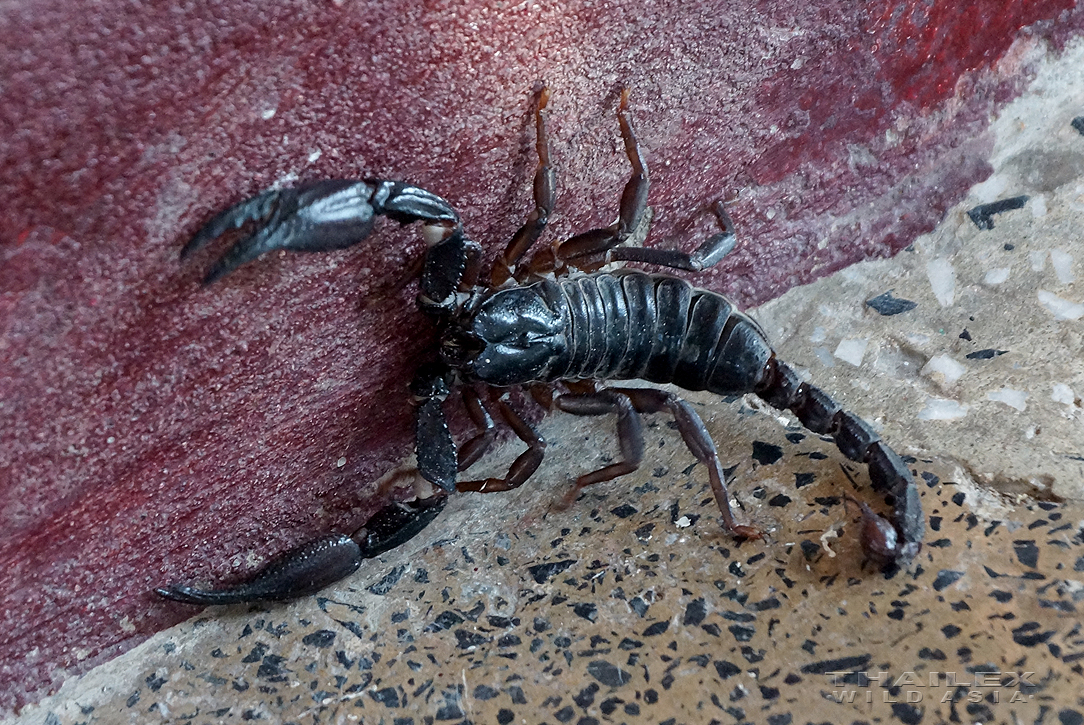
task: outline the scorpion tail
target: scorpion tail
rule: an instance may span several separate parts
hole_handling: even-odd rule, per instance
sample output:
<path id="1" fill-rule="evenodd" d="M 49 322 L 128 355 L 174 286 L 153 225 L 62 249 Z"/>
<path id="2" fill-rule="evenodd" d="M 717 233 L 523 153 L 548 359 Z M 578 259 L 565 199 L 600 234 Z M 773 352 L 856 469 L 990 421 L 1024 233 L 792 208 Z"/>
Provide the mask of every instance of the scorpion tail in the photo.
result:
<path id="1" fill-rule="evenodd" d="M 358 569 L 364 559 L 375 557 L 409 540 L 432 522 L 445 506 L 447 497 L 443 494 L 408 503 L 393 503 L 380 510 L 360 529 L 351 536 L 333 535 L 323 537 L 297 547 L 276 558 L 250 579 L 232 587 L 206 590 L 185 586 L 176 586 L 154 589 L 158 595 L 171 600 L 194 605 L 219 605 L 263 601 L 285 601 L 312 594 L 349 575 Z"/>
<path id="2" fill-rule="evenodd" d="M 840 451 L 851 460 L 867 464 L 874 489 L 890 491 L 895 500 L 893 522 L 888 521 L 863 506 L 862 544 L 867 556 L 881 564 L 907 566 L 918 553 L 925 533 L 925 522 L 918 490 L 910 471 L 898 454 L 893 451 L 867 423 L 853 413 L 842 409 L 841 405 L 820 389 L 802 381 L 794 370 L 772 356 L 766 364 L 762 381 L 755 392 L 773 407 L 792 411 L 803 425 L 814 433 L 831 435 Z"/>

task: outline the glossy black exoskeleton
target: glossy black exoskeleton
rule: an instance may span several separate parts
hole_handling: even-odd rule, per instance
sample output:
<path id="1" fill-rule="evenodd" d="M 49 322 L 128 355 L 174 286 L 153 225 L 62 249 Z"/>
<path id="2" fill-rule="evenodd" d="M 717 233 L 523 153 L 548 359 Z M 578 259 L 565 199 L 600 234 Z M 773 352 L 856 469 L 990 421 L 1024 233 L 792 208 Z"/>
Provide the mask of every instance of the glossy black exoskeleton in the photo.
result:
<path id="1" fill-rule="evenodd" d="M 759 538 L 758 529 L 735 522 L 715 445 L 695 410 L 673 393 L 651 388 L 602 386 L 605 381 L 637 379 L 726 395 L 756 394 L 772 406 L 793 412 L 804 426 L 819 435 L 830 435 L 847 458 L 867 464 L 874 487 L 891 492 L 896 504 L 891 522 L 862 504 L 862 544 L 867 557 L 889 567 L 908 565 L 920 550 L 925 524 L 918 490 L 907 466 L 870 426 L 776 358 L 763 330 L 722 295 L 695 287 L 677 277 L 627 270 L 599 271 L 610 262 L 631 261 L 696 272 L 714 264 L 735 246 L 734 227 L 721 201 L 712 208 L 721 229 L 692 253 L 633 245 L 646 227 L 648 172 L 627 113 L 628 91 L 623 92 L 617 116 L 633 173 L 622 194 L 618 220 L 613 225 L 580 234 L 522 264 L 526 254 L 545 229 L 556 199 L 544 113 L 550 93 L 542 90 L 536 112 L 538 164 L 534 182 L 535 207 L 483 281 L 481 247 L 466 237 L 458 215 L 444 199 L 409 184 L 385 180 L 321 181 L 293 189 L 269 191 L 222 212 L 200 230 L 181 253 L 183 257 L 230 229 L 254 221 L 255 231 L 232 246 L 212 268 L 204 282 L 212 282 L 270 250 L 330 251 L 356 244 L 368 236 L 378 215 L 404 223 L 419 222 L 428 244 L 417 303 L 440 327 L 439 361 L 421 367 L 412 385 L 416 406 L 416 449 L 419 474 L 442 492 L 413 504 L 393 504 L 380 511 L 353 537 L 328 537 L 288 552 L 244 584 L 221 591 L 178 587 L 156 590 L 163 596 L 193 604 L 213 604 L 260 599 L 285 599 L 310 593 L 354 571 L 362 560 L 409 539 L 433 519 L 444 504 L 444 491 L 505 491 L 522 485 L 541 464 L 546 444 L 499 393 L 510 386 L 547 387 L 550 406 L 578 415 L 616 414 L 621 456 L 619 461 L 579 477 L 565 501 L 570 502 L 581 488 L 637 470 L 645 450 L 639 414 L 669 411 L 690 451 L 705 467 L 726 530 L 741 538 Z M 483 455 L 495 438 L 495 424 L 483 396 L 527 447 L 502 478 L 462 481 L 458 475 Z M 478 433 L 457 447 L 446 423 L 444 403 L 458 389 Z"/>

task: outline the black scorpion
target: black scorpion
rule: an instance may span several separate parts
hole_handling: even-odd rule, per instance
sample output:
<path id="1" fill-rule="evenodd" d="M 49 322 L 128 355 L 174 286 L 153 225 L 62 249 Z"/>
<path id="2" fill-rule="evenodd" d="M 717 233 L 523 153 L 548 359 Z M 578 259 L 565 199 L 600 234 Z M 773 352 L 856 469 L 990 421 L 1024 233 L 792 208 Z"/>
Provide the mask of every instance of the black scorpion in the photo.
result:
<path id="1" fill-rule="evenodd" d="M 601 387 L 599 381 L 636 379 L 725 395 L 755 394 L 776 408 L 789 410 L 813 433 L 831 436 L 846 458 L 868 464 L 872 484 L 895 498 L 893 523 L 863 505 L 862 545 L 868 557 L 888 568 L 907 565 L 918 554 L 925 531 L 919 493 L 905 463 L 866 423 L 776 358 L 762 329 L 724 297 L 671 276 L 627 270 L 599 271 L 608 262 L 632 261 L 696 272 L 714 264 L 734 247 L 733 225 L 720 201 L 712 207 L 721 229 L 692 253 L 630 245 L 647 225 L 648 172 L 629 118 L 625 89 L 617 114 L 632 174 L 623 191 L 617 223 L 578 235 L 520 265 L 545 228 L 554 206 L 556 190 L 544 115 L 550 92 L 541 90 L 535 114 L 539 162 L 534 180 L 534 209 L 492 266 L 488 283 L 481 282 L 482 248 L 466 237 L 457 213 L 443 198 L 406 183 L 376 179 L 320 181 L 292 189 L 270 190 L 230 208 L 210 220 L 183 249 L 182 258 L 233 228 L 255 221 L 255 231 L 234 244 L 206 275 L 205 285 L 271 250 L 328 251 L 356 245 L 370 234 L 379 215 L 404 223 L 419 222 L 430 247 L 424 260 L 417 303 L 440 327 L 439 361 L 422 366 L 411 386 L 416 399 L 416 456 L 419 475 L 441 490 L 431 497 L 385 506 L 352 536 L 329 536 L 291 550 L 240 585 L 211 591 L 182 586 L 155 590 L 162 596 L 196 605 L 293 598 L 316 591 L 356 570 L 362 562 L 410 539 L 437 517 L 451 491 L 501 492 L 521 486 L 541 464 L 546 443 L 495 389 L 558 383 L 564 391 L 549 399 L 553 407 L 578 415 L 616 414 L 621 460 L 578 478 L 565 500 L 567 505 L 583 487 L 631 473 L 641 464 L 644 446 L 639 414 L 669 411 L 691 453 L 705 466 L 726 530 L 740 538 L 760 538 L 758 529 L 735 522 L 715 446 L 697 413 L 676 395 L 658 389 Z M 496 427 L 479 393 L 491 387 L 490 403 L 527 447 L 502 478 L 457 482 L 457 475 L 479 459 L 494 440 Z M 445 418 L 444 401 L 458 387 L 477 433 L 457 449 Z"/>

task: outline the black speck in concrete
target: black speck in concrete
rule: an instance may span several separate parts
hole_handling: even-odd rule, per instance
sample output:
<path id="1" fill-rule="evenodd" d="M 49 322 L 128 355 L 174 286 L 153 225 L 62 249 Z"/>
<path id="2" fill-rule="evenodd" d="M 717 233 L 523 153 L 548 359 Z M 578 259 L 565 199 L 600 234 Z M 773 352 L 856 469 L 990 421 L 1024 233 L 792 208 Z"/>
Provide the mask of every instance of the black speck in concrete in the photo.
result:
<path id="1" fill-rule="evenodd" d="M 623 504 L 611 510 L 611 513 L 620 518 L 628 518 L 638 513 L 637 509 L 628 504 Z"/>
<path id="2" fill-rule="evenodd" d="M 965 356 L 968 359 L 976 360 L 983 359 L 990 359 L 1007 353 L 1007 350 L 999 350 L 991 348 L 987 348 L 970 353 Z"/>
<path id="3" fill-rule="evenodd" d="M 1037 622 L 1027 622 L 1012 631 L 1014 642 L 1021 646 L 1030 647 L 1036 646 L 1045 642 L 1055 633 L 1053 630 L 1042 632 L 1037 631 L 1041 625 Z"/>
<path id="4" fill-rule="evenodd" d="M 577 562 L 574 560 L 562 560 L 560 561 L 547 563 L 528 567 L 528 570 L 535 582 L 539 584 L 544 584 L 553 577 L 563 572 Z"/>
<path id="5" fill-rule="evenodd" d="M 669 620 L 654 623 L 644 630 L 642 636 L 648 637 L 649 636 L 656 636 L 666 632 L 669 626 Z"/>
<path id="6" fill-rule="evenodd" d="M 728 661 L 722 660 L 716 660 L 714 665 L 720 678 L 725 680 L 733 676 L 741 674 L 742 670 L 741 668 Z"/>
<path id="7" fill-rule="evenodd" d="M 253 663 L 262 660 L 268 649 L 267 645 L 262 643 L 257 643 L 250 652 L 250 653 L 241 660 L 244 663 Z"/>
<path id="8" fill-rule="evenodd" d="M 604 685 L 611 687 L 617 687 L 628 683 L 631 679 L 631 674 L 612 664 L 603 660 L 595 660 L 587 664 L 587 670 L 589 674 Z"/>
<path id="9" fill-rule="evenodd" d="M 1084 724 L 1084 715 L 1075 710 L 1068 709 L 1059 710 L 1058 716 L 1060 725 L 1080 725 Z"/>
<path id="10" fill-rule="evenodd" d="M 379 581 L 367 588 L 369 592 L 375 595 L 384 595 L 388 593 L 401 578 L 407 567 L 404 565 L 396 568 L 391 571 Z"/>
<path id="11" fill-rule="evenodd" d="M 479 700 L 486 701 L 494 698 L 500 695 L 500 691 L 485 685 L 479 685 L 474 688 L 473 697 Z"/>
<path id="12" fill-rule="evenodd" d="M 699 598 L 692 601 L 688 604 L 681 623 L 686 626 L 698 626 L 704 619 L 706 615 L 706 606 L 704 598 Z"/>
<path id="13" fill-rule="evenodd" d="M 1039 552 L 1039 550 L 1034 540 L 1014 540 L 1013 545 L 1014 553 L 1020 563 L 1031 568 L 1036 568 Z"/>
<path id="14" fill-rule="evenodd" d="M 961 333 L 960 332 L 959 338 L 967 341 L 971 341 L 972 339 L 971 335 L 965 327 Z"/>
<path id="15" fill-rule="evenodd" d="M 818 555 L 821 550 L 820 546 L 811 540 L 805 539 L 800 542 L 800 545 L 803 555 L 807 561 L 811 561 Z"/>
<path id="16" fill-rule="evenodd" d="M 774 496 L 770 499 L 768 501 L 769 506 L 776 507 L 784 507 L 790 503 L 791 503 L 792 499 L 784 494 L 781 493 Z"/>
<path id="17" fill-rule="evenodd" d="M 323 648 L 328 647 L 332 645 L 336 637 L 336 632 L 324 629 L 316 631 L 304 636 L 302 639 L 303 644 Z"/>
<path id="18" fill-rule="evenodd" d="M 1079 133 L 1079 134 L 1084 135 L 1084 116 L 1076 116 L 1070 123 L 1071 127 Z"/>
<path id="19" fill-rule="evenodd" d="M 1028 199 L 1027 195 L 1022 195 L 977 206 L 967 212 L 970 219 L 980 229 L 985 230 L 994 229 L 993 215 L 1012 210 L 1023 208 Z"/>
<path id="20" fill-rule="evenodd" d="M 573 610 L 576 615 L 593 622 L 596 621 L 598 614 L 596 605 L 592 603 L 581 603 L 573 605 Z"/>
<path id="21" fill-rule="evenodd" d="M 783 453 L 782 448 L 776 445 L 760 441 L 754 441 L 752 444 L 753 451 L 752 456 L 759 464 L 766 465 L 773 464 L 782 458 Z"/>
<path id="22" fill-rule="evenodd" d="M 861 672 L 867 669 L 872 658 L 871 654 L 860 655 L 813 662 L 800 668 L 803 674 L 815 674 L 822 675 L 831 672 Z"/>
<path id="23" fill-rule="evenodd" d="M 595 696 L 600 690 L 599 685 L 592 683 L 583 689 L 573 697 L 573 701 L 580 707 L 586 709 L 594 703 Z"/>
<path id="24" fill-rule="evenodd" d="M 938 592 L 942 591 L 956 582 L 963 576 L 964 572 L 944 569 L 939 571 L 933 583 L 933 589 Z"/>
<path id="25" fill-rule="evenodd" d="M 490 639 L 482 635 L 461 629 L 456 631 L 455 634 L 457 641 L 457 647 L 461 649 L 467 649 L 485 644 Z"/>
<path id="26" fill-rule="evenodd" d="M 867 299 L 866 304 L 883 316 L 890 316 L 900 314 L 911 310 L 917 307 L 916 303 L 910 300 L 900 298 L 896 298 L 892 295 L 891 290 L 868 300 Z"/>
<path id="27" fill-rule="evenodd" d="M 423 630 L 425 632 L 437 632 L 448 629 L 464 621 L 457 613 L 447 610 L 437 616 L 432 623 L 426 626 Z"/>
<path id="28" fill-rule="evenodd" d="M 894 716 L 906 725 L 917 725 L 922 721 L 923 717 L 924 709 L 920 709 L 913 705 L 906 703 L 896 702 L 891 705 Z"/>

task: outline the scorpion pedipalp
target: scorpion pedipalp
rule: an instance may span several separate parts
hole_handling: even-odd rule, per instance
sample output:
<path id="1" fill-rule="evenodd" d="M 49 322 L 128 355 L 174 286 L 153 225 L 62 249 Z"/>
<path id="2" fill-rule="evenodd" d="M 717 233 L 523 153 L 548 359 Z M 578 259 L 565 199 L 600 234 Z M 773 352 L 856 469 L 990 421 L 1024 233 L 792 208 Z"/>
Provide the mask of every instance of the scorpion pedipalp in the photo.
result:
<path id="1" fill-rule="evenodd" d="M 305 543 L 278 556 L 247 580 L 235 586 L 218 589 L 202 589 L 186 586 L 178 586 L 154 589 L 159 596 L 183 603 L 199 605 L 219 605 L 258 601 L 285 601 L 314 593 L 356 571 L 364 560 L 375 557 L 407 541 L 431 523 L 444 508 L 448 497 L 440 495 L 407 503 L 392 503 L 381 509 L 351 536 L 330 535 Z"/>

